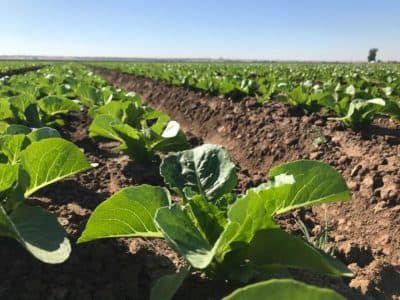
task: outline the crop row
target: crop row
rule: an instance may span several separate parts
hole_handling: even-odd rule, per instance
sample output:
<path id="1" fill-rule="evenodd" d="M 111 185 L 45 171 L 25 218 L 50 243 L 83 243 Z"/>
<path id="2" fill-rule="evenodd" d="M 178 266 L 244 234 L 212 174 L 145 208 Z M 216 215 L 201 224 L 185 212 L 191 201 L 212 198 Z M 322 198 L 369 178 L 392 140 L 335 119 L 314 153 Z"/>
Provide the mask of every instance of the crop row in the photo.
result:
<path id="1" fill-rule="evenodd" d="M 12 73 L 19 70 L 29 68 L 37 67 L 41 66 L 45 64 L 44 62 L 36 62 L 16 61 L 12 62 L 8 61 L 0 61 L 0 75 L 3 74 L 7 74 Z"/>
<path id="2" fill-rule="evenodd" d="M 154 63 L 95 63 L 94 65 L 159 80 L 174 85 L 180 85 L 202 90 L 214 95 L 223 95 L 234 100 L 239 100 L 248 96 L 257 97 L 259 103 L 263 104 L 270 100 L 284 101 L 298 107 L 306 113 L 324 110 L 331 114 L 332 118 L 340 120 L 347 126 L 358 130 L 371 123 L 375 116 L 387 116 L 394 119 L 400 120 L 400 67 L 395 65 L 305 64 L 234 64 Z"/>
<path id="3" fill-rule="evenodd" d="M 53 215 L 41 208 L 30 205 L 27 199 L 38 190 L 63 178 L 88 170 L 92 167 L 80 149 L 72 143 L 61 138 L 57 129 L 64 124 L 64 116 L 73 111 L 83 111 L 93 118 L 88 132 L 92 138 L 102 137 L 118 141 L 120 145 L 114 150 L 126 152 L 136 163 L 160 164 L 160 171 L 165 183 L 163 187 L 144 185 L 126 187 L 101 203 L 93 212 L 78 242 L 81 243 L 103 238 L 128 237 L 162 237 L 187 263 L 179 272 L 161 277 L 153 286 L 150 299 L 170 299 L 191 271 L 203 271 L 210 279 L 221 279 L 240 285 L 250 282 L 259 282 L 236 291 L 225 299 L 288 299 L 292 298 L 343 299 L 335 292 L 306 285 L 290 279 L 265 280 L 272 278 L 290 277 L 289 268 L 296 268 L 338 276 L 351 276 L 350 272 L 344 265 L 313 245 L 280 229 L 274 218 L 293 209 L 317 204 L 349 200 L 350 193 L 342 177 L 331 167 L 321 162 L 304 160 L 283 164 L 270 170 L 268 182 L 238 195 L 232 191 L 237 182 L 236 168 L 227 151 L 216 145 L 205 145 L 191 149 L 179 125 L 163 113 L 142 105 L 139 96 L 115 88 L 82 66 L 69 64 L 49 66 L 37 71 L 1 80 L 0 87 L 0 235 L 15 239 L 35 257 L 46 263 L 62 263 L 69 257 L 71 246 L 66 233 Z M 172 202 L 171 191 L 176 196 Z"/>

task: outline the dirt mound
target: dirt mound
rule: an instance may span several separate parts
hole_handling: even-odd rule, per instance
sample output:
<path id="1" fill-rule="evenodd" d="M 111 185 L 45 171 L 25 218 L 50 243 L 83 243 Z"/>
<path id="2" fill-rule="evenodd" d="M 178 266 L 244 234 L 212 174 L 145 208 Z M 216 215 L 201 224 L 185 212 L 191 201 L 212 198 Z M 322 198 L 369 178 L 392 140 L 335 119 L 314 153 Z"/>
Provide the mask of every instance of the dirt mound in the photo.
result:
<path id="1" fill-rule="evenodd" d="M 253 97 L 237 103 L 218 97 L 213 97 L 200 92 L 168 85 L 144 78 L 101 69 L 94 69 L 116 86 L 139 93 L 148 105 L 166 112 L 181 124 L 184 130 L 200 138 L 206 143 L 224 144 L 240 167 L 240 189 L 256 185 L 265 180 L 266 174 L 270 168 L 283 162 L 302 158 L 322 160 L 332 165 L 343 175 L 353 194 L 352 202 L 316 207 L 307 212 L 309 230 L 314 233 L 318 233 L 324 224 L 328 223 L 330 243 L 339 257 L 348 264 L 355 274 L 355 278 L 351 280 L 350 286 L 364 294 L 379 298 L 400 297 L 399 285 L 400 247 L 400 124 L 386 119 L 380 119 L 359 134 L 343 127 L 339 122 L 328 120 L 328 115 L 319 113 L 305 116 L 286 104 L 271 102 L 261 108 Z M 293 223 L 292 230 L 296 230 L 297 223 Z"/>

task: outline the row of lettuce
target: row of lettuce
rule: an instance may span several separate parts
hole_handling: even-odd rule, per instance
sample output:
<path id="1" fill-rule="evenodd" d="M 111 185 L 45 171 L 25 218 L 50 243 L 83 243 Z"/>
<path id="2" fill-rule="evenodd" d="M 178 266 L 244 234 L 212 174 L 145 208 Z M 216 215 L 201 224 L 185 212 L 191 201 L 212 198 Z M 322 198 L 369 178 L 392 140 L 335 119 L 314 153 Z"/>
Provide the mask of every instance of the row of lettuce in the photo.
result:
<path id="1" fill-rule="evenodd" d="M 12 74 L 19 71 L 23 71 L 24 70 L 42 66 L 46 64 L 46 62 L 42 62 L 42 61 L 38 62 L 24 61 L 1 61 L 0 59 L 0 76 L 5 75 Z"/>
<path id="2" fill-rule="evenodd" d="M 274 218 L 293 209 L 316 204 L 350 200 L 350 193 L 342 177 L 330 166 L 318 161 L 294 161 L 270 169 L 268 182 L 239 194 L 232 192 L 237 182 L 236 168 L 229 155 L 221 146 L 205 145 L 191 149 L 178 123 L 170 119 L 167 115 L 143 105 L 136 95 L 114 88 L 82 66 L 69 64 L 51 66 L 32 72 L 2 80 L 0 86 L 0 235 L 15 239 L 35 257 L 46 263 L 62 263 L 70 256 L 71 244 L 63 228 L 59 225 L 55 216 L 43 209 L 29 204 L 29 197 L 42 188 L 64 178 L 93 168 L 84 154 L 76 145 L 61 138 L 57 129 L 64 124 L 65 115 L 74 111 L 83 111 L 93 118 L 89 131 L 91 136 L 117 140 L 120 145 L 114 150 L 126 152 L 137 163 L 160 164 L 160 172 L 166 185 L 162 187 L 147 185 L 126 187 L 101 203 L 92 213 L 78 243 L 105 238 L 130 237 L 150 237 L 163 238 L 187 263 L 178 273 L 166 275 L 156 281 L 150 294 L 150 299 L 171 299 L 186 277 L 193 271 L 202 271 L 211 279 L 227 281 L 239 285 L 258 282 L 233 292 L 227 299 L 343 299 L 340 295 L 332 291 L 303 284 L 291 279 L 289 269 L 295 268 L 337 276 L 351 276 L 351 272 L 344 265 L 313 245 L 280 229 Z M 171 191 L 175 196 L 172 202 Z"/>
<path id="3" fill-rule="evenodd" d="M 91 63 L 92 65 L 116 70 L 165 82 L 169 84 L 188 87 L 205 91 L 213 95 L 223 95 L 234 100 L 239 100 L 248 96 L 257 97 L 259 103 L 263 104 L 271 99 L 286 102 L 298 107 L 306 113 L 324 110 L 331 114 L 333 119 L 341 120 L 345 126 L 358 130 L 363 128 L 372 122 L 374 117 L 385 116 L 398 120 L 400 119 L 400 66 L 387 64 L 366 65 L 356 64 L 272 64 L 178 63 L 103 63 Z"/>

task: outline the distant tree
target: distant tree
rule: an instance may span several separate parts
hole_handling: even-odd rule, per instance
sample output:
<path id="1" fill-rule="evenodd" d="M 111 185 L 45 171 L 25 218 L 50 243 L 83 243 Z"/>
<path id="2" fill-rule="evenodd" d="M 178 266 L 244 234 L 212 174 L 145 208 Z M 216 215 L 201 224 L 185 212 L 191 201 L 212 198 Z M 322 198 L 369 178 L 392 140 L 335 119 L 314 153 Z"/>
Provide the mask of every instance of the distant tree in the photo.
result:
<path id="1" fill-rule="evenodd" d="M 377 48 L 373 48 L 369 50 L 368 61 L 369 62 L 375 62 L 376 60 L 377 53 L 379 49 Z"/>

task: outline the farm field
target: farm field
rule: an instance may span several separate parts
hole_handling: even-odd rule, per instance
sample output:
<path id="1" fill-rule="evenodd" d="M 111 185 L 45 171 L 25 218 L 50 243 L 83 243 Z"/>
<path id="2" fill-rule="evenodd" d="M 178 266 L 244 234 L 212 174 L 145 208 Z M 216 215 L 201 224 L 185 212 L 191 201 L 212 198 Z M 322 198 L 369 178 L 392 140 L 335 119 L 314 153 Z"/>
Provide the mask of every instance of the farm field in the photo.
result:
<path id="1" fill-rule="evenodd" d="M 0 183 L 1 211 L 0 224 L 3 264 L 0 274 L 0 299 L 168 299 L 212 299 L 249 297 L 255 298 L 270 288 L 278 293 L 276 297 L 290 297 L 292 291 L 308 293 L 322 299 L 399 299 L 400 293 L 400 66 L 393 64 L 183 64 L 90 62 L 40 65 L 28 64 L 0 63 L 0 172 L 3 178 Z M 260 283 L 232 294 L 237 289 L 256 282 Z M 2 75 L 19 69 L 24 73 L 7 76 Z"/>

